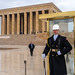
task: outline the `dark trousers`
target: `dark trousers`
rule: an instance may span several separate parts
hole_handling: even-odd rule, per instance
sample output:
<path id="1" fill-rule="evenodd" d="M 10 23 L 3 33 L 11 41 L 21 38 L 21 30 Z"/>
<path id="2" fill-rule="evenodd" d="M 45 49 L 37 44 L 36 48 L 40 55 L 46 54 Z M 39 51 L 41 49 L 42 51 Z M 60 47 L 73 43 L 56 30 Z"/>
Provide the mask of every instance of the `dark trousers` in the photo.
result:
<path id="1" fill-rule="evenodd" d="M 30 49 L 30 55 L 33 56 L 33 49 Z"/>

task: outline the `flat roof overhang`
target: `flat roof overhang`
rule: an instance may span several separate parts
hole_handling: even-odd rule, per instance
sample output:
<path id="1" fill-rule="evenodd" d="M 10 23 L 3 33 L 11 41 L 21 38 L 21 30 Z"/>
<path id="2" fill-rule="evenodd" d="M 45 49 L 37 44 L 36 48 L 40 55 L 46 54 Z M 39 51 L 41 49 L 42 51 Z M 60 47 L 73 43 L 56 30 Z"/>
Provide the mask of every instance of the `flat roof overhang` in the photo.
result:
<path id="1" fill-rule="evenodd" d="M 47 14 L 39 15 L 39 19 L 51 19 L 49 20 L 61 19 L 71 18 L 75 17 L 75 11 L 68 11 L 70 12 L 65 12 L 53 13 Z"/>

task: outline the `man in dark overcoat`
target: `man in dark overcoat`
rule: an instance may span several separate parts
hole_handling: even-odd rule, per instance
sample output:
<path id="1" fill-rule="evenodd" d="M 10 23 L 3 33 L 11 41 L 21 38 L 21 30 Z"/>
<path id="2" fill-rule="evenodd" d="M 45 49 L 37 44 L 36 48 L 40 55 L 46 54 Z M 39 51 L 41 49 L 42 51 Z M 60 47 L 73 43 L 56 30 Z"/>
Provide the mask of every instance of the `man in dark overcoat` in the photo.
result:
<path id="1" fill-rule="evenodd" d="M 35 45 L 31 42 L 28 47 L 29 47 L 30 51 L 30 55 L 33 56 L 33 51 L 35 47 Z"/>
<path id="2" fill-rule="evenodd" d="M 50 75 L 67 75 L 67 72 L 65 59 L 64 55 L 71 51 L 72 50 L 72 46 L 71 45 L 66 38 L 66 37 L 59 35 L 59 25 L 57 24 L 56 23 L 53 27 L 53 32 L 54 34 L 50 37 L 48 38 L 47 43 L 43 52 L 42 57 L 44 60 L 47 55 L 49 51 L 49 61 L 50 71 Z"/>

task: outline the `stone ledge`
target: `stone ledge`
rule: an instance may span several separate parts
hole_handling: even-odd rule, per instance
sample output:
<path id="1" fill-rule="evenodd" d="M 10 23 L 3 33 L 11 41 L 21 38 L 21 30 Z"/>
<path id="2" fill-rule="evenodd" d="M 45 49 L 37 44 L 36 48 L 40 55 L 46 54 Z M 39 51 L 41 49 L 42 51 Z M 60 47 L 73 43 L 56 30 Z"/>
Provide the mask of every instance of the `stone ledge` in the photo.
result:
<path id="1" fill-rule="evenodd" d="M 4 38 L 7 39 L 11 37 L 9 36 L 0 36 L 0 38 Z"/>

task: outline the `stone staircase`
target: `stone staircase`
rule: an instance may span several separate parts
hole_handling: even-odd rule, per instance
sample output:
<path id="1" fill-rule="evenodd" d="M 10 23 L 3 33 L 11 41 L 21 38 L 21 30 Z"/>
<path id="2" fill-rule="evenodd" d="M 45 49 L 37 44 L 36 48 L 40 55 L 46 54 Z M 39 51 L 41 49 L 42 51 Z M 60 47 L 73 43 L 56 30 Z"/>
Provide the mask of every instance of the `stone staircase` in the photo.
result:
<path id="1" fill-rule="evenodd" d="M 20 34 L 22 35 L 11 35 L 7 36 L 7 35 L 2 36 L 1 34 L 0 39 L 0 45 L 28 45 L 31 41 L 36 45 L 45 45 L 46 41 L 46 39 L 41 39 L 44 37 L 41 38 L 37 36 L 39 35 L 32 35 L 28 34 L 26 35 Z"/>
<path id="2" fill-rule="evenodd" d="M 31 41 L 36 45 L 45 45 L 46 41 L 46 40 L 48 37 L 48 33 L 38 33 L 37 35 L 31 34 L 33 35 L 28 34 L 24 35 L 25 34 L 17 35 L 8 35 L 10 36 L 4 35 L 0 35 L 0 45 L 28 45 Z M 71 44 L 74 44 L 74 40 L 71 40 L 75 38 L 74 37 L 73 33 L 61 33 L 61 35 L 66 36 L 67 36 L 67 38 Z"/>

